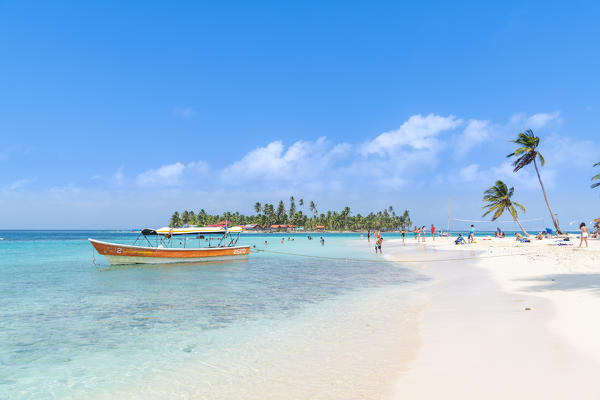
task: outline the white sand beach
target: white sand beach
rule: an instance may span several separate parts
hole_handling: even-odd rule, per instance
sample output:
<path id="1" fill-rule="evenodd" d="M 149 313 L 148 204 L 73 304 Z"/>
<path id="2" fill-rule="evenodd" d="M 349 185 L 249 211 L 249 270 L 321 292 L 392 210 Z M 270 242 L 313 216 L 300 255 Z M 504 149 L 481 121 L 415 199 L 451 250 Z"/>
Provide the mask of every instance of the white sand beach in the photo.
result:
<path id="1" fill-rule="evenodd" d="M 555 246 L 555 239 L 519 243 L 512 238 L 481 240 L 469 245 L 455 246 L 452 238 L 428 238 L 426 243 L 417 244 L 413 239 L 407 240 L 405 246 L 398 240 L 387 241 L 385 249 L 388 258 L 398 260 L 421 259 L 475 258 L 469 261 L 434 261 L 415 263 L 414 267 L 432 276 L 436 282 L 428 289 L 429 303 L 423 312 L 420 325 L 421 345 L 415 360 L 397 382 L 396 399 L 437 399 L 442 398 L 485 399 L 595 399 L 600 398 L 600 386 L 596 383 L 600 368 L 600 323 L 597 318 L 600 307 L 600 241 L 591 240 L 589 249 L 577 248 L 579 240 L 571 239 L 572 246 Z M 411 252 L 415 247 L 420 248 L 422 254 Z"/>

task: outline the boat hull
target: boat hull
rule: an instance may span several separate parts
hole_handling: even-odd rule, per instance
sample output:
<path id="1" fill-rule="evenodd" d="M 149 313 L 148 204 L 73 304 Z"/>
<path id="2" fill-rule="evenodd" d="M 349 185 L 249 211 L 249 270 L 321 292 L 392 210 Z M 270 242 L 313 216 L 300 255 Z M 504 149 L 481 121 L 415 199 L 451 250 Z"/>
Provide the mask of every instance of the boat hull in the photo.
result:
<path id="1" fill-rule="evenodd" d="M 126 245 L 104 242 L 92 239 L 88 239 L 98 253 L 106 257 L 111 265 L 134 264 L 155 264 L 172 263 L 195 262 L 239 259 L 248 256 L 250 250 L 249 246 L 220 247 L 216 248 L 194 248 L 190 249 L 182 248 L 158 248 Z"/>

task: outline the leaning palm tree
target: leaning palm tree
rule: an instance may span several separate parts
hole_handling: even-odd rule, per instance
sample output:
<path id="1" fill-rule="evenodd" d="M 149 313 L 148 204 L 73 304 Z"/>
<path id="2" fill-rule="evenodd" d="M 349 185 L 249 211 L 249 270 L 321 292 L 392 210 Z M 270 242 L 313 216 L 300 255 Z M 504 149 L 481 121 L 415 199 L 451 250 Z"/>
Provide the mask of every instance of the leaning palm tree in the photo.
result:
<path id="1" fill-rule="evenodd" d="M 493 212 L 492 221 L 494 221 L 502 215 L 504 211 L 508 211 L 526 236 L 528 235 L 518 219 L 516 207 L 519 207 L 525 214 L 525 210 L 524 206 L 511 200 L 511 198 L 514 192 L 514 187 L 508 188 L 504 182 L 497 180 L 495 185 L 487 189 L 484 193 L 483 201 L 486 203 L 482 208 L 487 211 L 481 216 L 484 217 Z"/>
<path id="2" fill-rule="evenodd" d="M 598 182 L 591 184 L 591 188 L 594 188 L 600 186 L 600 182 Z M 592 178 L 593 182 L 594 180 L 598 180 L 600 181 L 600 174 L 596 175 Z M 594 163 L 594 167 L 600 165 L 600 162 L 599 162 L 595 164 Z"/>
<path id="3" fill-rule="evenodd" d="M 522 146 L 517 149 L 506 157 L 518 157 L 513 163 L 515 173 L 517 171 L 533 162 L 537 176 L 541 186 L 545 201 L 551 216 L 555 228 L 558 234 L 563 233 L 557 220 L 551 208 L 538 168 L 536 159 L 538 159 L 543 167 L 545 163 L 544 159 L 537 149 L 540 141 L 539 137 L 535 136 L 532 130 L 530 128 L 524 132 L 518 133 L 518 139 L 510 141 Z"/>

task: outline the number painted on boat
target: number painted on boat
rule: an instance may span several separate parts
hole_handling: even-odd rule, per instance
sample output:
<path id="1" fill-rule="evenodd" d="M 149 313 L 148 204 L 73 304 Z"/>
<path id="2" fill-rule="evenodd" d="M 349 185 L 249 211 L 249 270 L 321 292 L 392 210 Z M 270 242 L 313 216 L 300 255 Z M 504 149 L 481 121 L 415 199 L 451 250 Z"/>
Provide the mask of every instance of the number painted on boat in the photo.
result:
<path id="1" fill-rule="evenodd" d="M 246 254 L 245 249 L 234 249 L 233 254 Z"/>
<path id="2" fill-rule="evenodd" d="M 117 248 L 116 251 L 117 254 L 121 254 L 122 252 L 122 248 Z"/>

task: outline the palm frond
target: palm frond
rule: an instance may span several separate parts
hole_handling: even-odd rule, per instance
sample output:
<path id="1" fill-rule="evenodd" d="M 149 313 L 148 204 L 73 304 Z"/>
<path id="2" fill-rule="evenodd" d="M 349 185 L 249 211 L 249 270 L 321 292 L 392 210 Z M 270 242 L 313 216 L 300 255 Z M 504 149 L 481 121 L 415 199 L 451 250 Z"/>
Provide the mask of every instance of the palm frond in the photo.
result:
<path id="1" fill-rule="evenodd" d="M 591 185 L 591 188 L 595 188 L 599 186 L 600 186 L 600 182 L 596 182 Z M 592 181 L 596 180 L 600 180 L 600 174 L 599 174 L 592 177 Z M 594 167 L 600 165 L 600 162 L 594 164 Z"/>
<path id="2" fill-rule="evenodd" d="M 487 211 L 481 216 L 484 217 L 486 216 L 496 209 L 503 209 L 504 207 L 505 206 L 501 203 L 497 203 L 492 205 L 482 207 L 485 208 L 483 209 L 487 208 Z"/>
<path id="3" fill-rule="evenodd" d="M 523 213 L 526 213 L 525 207 L 521 204 L 516 202 L 512 202 L 512 204 L 517 206 L 521 209 Z"/>
<path id="4" fill-rule="evenodd" d="M 537 152 L 537 156 L 540 161 L 542 167 L 543 166 L 545 165 L 545 160 L 541 153 Z"/>
<path id="5" fill-rule="evenodd" d="M 484 203 L 488 203 L 482 207 L 485 211 L 482 217 L 486 216 L 493 212 L 492 221 L 494 221 L 502 215 L 507 209 L 516 220 L 517 211 L 513 206 L 515 205 L 522 209 L 525 213 L 525 209 L 521 204 L 512 202 L 511 198 L 514 192 L 514 187 L 508 188 L 504 181 L 498 180 L 495 185 L 485 190 L 483 198 Z"/>
<path id="6" fill-rule="evenodd" d="M 505 207 L 504 206 L 500 208 L 496 211 L 496 212 L 492 218 L 492 221 L 494 221 L 500 217 L 503 213 L 505 211 Z"/>
<path id="7" fill-rule="evenodd" d="M 514 161 L 513 166 L 515 167 L 513 171 L 516 172 L 522 168 L 530 164 L 534 160 L 536 156 L 536 152 L 528 152 L 516 160 Z"/>

